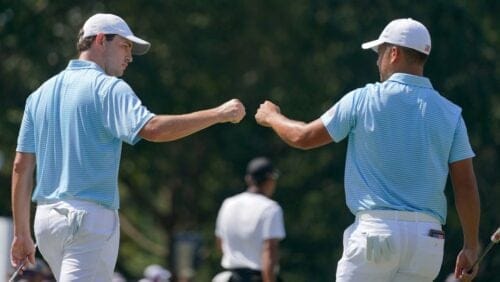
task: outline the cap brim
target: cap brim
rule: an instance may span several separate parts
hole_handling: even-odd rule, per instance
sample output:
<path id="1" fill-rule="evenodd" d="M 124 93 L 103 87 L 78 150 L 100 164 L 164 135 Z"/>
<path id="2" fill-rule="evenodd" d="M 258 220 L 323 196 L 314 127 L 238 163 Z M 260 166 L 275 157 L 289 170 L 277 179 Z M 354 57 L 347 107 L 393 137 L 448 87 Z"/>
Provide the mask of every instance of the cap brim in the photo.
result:
<path id="1" fill-rule="evenodd" d="M 150 48 L 151 44 L 149 42 L 132 35 L 125 37 L 133 43 L 132 53 L 135 55 L 143 55 L 147 53 Z"/>
<path id="2" fill-rule="evenodd" d="M 361 45 L 362 49 L 371 49 L 376 52 L 378 52 L 378 46 L 379 46 L 385 42 L 379 39 L 377 39 L 375 40 L 364 43 Z"/>

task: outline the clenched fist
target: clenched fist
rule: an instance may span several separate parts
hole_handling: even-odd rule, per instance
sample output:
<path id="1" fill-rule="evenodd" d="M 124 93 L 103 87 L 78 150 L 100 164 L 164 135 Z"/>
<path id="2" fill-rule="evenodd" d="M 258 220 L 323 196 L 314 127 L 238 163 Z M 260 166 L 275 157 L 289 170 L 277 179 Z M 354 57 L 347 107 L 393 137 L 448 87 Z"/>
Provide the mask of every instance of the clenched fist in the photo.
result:
<path id="1" fill-rule="evenodd" d="M 225 122 L 238 123 L 242 120 L 245 115 L 246 114 L 244 105 L 237 99 L 232 99 L 218 107 L 218 110 L 221 117 L 221 122 Z"/>
<path id="2" fill-rule="evenodd" d="M 280 108 L 276 105 L 273 103 L 269 101 L 265 101 L 265 102 L 261 104 L 255 115 L 255 118 L 258 124 L 268 127 L 270 126 L 270 120 L 274 114 L 279 114 L 280 112 Z"/>

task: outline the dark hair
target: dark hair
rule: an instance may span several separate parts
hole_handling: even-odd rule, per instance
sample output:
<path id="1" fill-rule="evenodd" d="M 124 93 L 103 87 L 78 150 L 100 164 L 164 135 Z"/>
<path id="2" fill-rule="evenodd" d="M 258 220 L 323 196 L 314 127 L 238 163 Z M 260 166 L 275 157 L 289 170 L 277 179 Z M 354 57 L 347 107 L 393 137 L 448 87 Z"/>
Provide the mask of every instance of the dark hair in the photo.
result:
<path id="1" fill-rule="evenodd" d="M 77 51 L 80 53 L 87 50 L 91 47 L 93 41 L 95 40 L 96 36 L 91 36 L 83 37 L 84 32 L 82 28 L 78 35 L 76 47 Z M 112 41 L 116 35 L 117 34 L 105 34 L 105 37 L 107 41 Z"/>
<path id="2" fill-rule="evenodd" d="M 267 180 L 270 179 L 277 179 L 279 176 L 279 172 L 274 167 L 272 163 L 268 158 L 264 157 L 257 157 L 250 161 L 248 165 L 246 174 L 255 184 L 259 186 Z"/>
<path id="3" fill-rule="evenodd" d="M 428 57 L 428 55 L 413 49 L 407 47 L 399 46 L 395 45 L 402 50 L 408 63 L 426 64 L 425 63 Z"/>

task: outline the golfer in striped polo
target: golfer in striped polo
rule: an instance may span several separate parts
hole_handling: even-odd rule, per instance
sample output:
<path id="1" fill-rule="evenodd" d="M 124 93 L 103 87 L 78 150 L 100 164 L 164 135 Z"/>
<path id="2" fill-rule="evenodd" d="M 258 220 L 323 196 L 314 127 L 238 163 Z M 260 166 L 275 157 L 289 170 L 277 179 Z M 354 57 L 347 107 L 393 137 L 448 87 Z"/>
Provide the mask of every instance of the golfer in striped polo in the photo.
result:
<path id="1" fill-rule="evenodd" d="M 450 174 L 455 193 L 455 203 L 462 225 L 464 244 L 457 258 L 455 276 L 470 280 L 477 274 L 477 266 L 470 274 L 466 272 L 477 257 L 479 248 L 478 231 L 480 212 L 478 192 L 472 162 L 474 156 L 460 108 L 440 95 L 433 87 L 429 79 L 423 76 L 424 65 L 431 50 L 431 39 L 427 28 L 419 22 L 412 19 L 397 19 L 387 25 L 378 39 L 362 45 L 363 49 L 374 49 L 378 54 L 377 64 L 381 82 L 370 84 L 350 92 L 342 98 L 317 120 L 307 123 L 292 120 L 281 114 L 278 106 L 268 101 L 262 103 L 255 117 L 258 123 L 273 129 L 279 137 L 292 146 L 303 149 L 310 149 L 348 138 L 348 144 L 345 173 L 345 185 L 347 206 L 356 217 L 355 222 L 344 231 L 344 253 L 337 266 L 336 281 L 432 281 L 438 275 L 442 262 L 445 236 L 442 227 L 446 221 L 446 200 L 444 192 L 448 174 Z"/>
<path id="2" fill-rule="evenodd" d="M 218 123 L 229 122 L 237 123 L 245 116 L 245 110 L 240 101 L 233 99 L 217 107 L 181 115 L 155 115 L 144 106 L 129 85 L 120 78 L 132 60 L 132 55 L 144 55 L 150 48 L 150 43 L 135 36 L 124 20 L 114 14 L 96 14 L 87 20 L 80 32 L 77 47 L 79 54 L 78 59 L 70 61 L 67 68 L 44 83 L 28 97 L 18 139 L 12 177 L 12 204 L 14 223 L 14 234 L 11 252 L 11 261 L 15 268 L 27 259 L 34 264 L 35 246 L 31 237 L 30 218 L 30 198 L 34 187 L 32 199 L 37 205 L 34 223 L 34 231 L 39 249 L 58 281 L 111 281 L 118 253 L 119 239 L 119 225 L 118 212 L 119 206 L 118 175 L 122 143 L 133 145 L 142 139 L 154 142 L 164 142 L 179 139 Z M 36 183 L 32 182 L 36 167 Z"/>

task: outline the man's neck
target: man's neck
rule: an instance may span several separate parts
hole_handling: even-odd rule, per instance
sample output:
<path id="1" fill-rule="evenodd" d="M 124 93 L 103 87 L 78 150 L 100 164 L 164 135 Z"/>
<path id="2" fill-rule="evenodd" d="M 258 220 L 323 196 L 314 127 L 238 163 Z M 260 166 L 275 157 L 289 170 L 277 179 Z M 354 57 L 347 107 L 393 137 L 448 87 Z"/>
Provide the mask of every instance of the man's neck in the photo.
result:
<path id="1" fill-rule="evenodd" d="M 413 64 L 411 65 L 405 65 L 396 66 L 391 74 L 391 75 L 395 73 L 404 73 L 419 76 L 423 76 L 423 71 L 424 69 L 422 65 Z"/>
<path id="2" fill-rule="evenodd" d="M 247 187 L 247 192 L 254 193 L 262 194 L 262 192 L 260 188 L 254 185 Z"/>
<path id="3" fill-rule="evenodd" d="M 81 60 L 91 61 L 95 63 L 101 67 L 103 70 L 104 68 L 104 64 L 102 59 L 101 59 L 90 51 L 91 50 L 87 50 L 80 53 L 79 58 Z"/>

